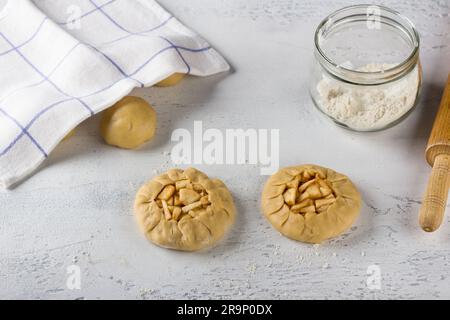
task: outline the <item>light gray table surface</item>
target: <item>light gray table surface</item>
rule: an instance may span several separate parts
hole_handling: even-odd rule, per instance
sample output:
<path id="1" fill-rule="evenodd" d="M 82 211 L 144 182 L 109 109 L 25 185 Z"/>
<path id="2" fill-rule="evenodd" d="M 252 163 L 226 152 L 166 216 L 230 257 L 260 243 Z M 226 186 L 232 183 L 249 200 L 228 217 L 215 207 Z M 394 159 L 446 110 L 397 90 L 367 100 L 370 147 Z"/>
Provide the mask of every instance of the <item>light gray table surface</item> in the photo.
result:
<path id="1" fill-rule="evenodd" d="M 450 214 L 446 217 L 442 228 L 434 234 L 424 234 L 417 225 L 417 214 L 430 170 L 423 157 L 426 143 L 450 66 L 450 1 L 389 0 L 382 3 L 403 13 L 414 21 L 422 36 L 421 58 L 424 70 L 424 85 L 420 104 L 407 119 L 392 129 L 372 134 L 355 134 L 336 127 L 315 110 L 308 94 L 314 30 L 318 23 L 333 10 L 356 2 L 352 1 L 248 0 L 160 0 L 161 4 L 185 23 L 208 39 L 232 64 L 234 72 L 205 79 L 191 78 L 174 88 L 137 90 L 135 94 L 142 96 L 154 105 L 160 118 L 157 138 L 140 151 L 123 151 L 103 145 L 98 133 L 98 117 L 81 124 L 75 137 L 59 146 L 42 168 L 32 177 L 11 191 L 0 193 L 0 298 L 83 299 L 147 299 L 278 298 L 289 299 L 450 298 Z M 349 233 L 319 246 L 297 243 L 281 236 L 261 217 L 259 198 L 266 177 L 260 175 L 258 165 L 229 166 L 196 166 L 210 175 L 223 179 L 232 191 L 238 208 L 237 223 L 225 240 L 212 250 L 187 254 L 160 249 L 147 241 L 139 231 L 133 217 L 132 204 L 138 187 L 155 174 L 173 166 L 168 155 L 172 148 L 171 133 L 178 128 L 192 129 L 194 120 L 202 120 L 205 128 L 232 129 L 240 128 L 280 129 L 280 161 L 282 166 L 311 163 L 324 165 L 349 175 L 361 191 L 364 200 L 360 218 Z M 81 267 L 81 290 L 71 290 L 66 286 L 69 266 Z M 380 289 L 366 286 L 373 266 L 379 267 L 381 282 Z"/>

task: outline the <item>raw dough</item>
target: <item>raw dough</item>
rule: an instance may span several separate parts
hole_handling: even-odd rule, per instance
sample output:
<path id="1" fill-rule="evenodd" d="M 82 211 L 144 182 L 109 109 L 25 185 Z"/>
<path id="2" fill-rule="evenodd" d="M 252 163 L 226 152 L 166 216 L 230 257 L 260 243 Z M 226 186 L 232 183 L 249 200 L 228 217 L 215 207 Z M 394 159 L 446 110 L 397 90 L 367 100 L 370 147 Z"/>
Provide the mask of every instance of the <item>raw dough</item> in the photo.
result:
<path id="1" fill-rule="evenodd" d="M 73 137 L 76 133 L 76 129 L 74 129 L 71 131 L 64 137 L 63 141 L 66 141 Z"/>
<path id="2" fill-rule="evenodd" d="M 135 214 L 142 230 L 149 240 L 162 247 L 184 251 L 194 251 L 210 247 L 219 241 L 231 227 L 235 219 L 236 211 L 232 196 L 223 182 L 217 179 L 211 180 L 203 173 L 195 169 L 191 168 L 184 171 L 175 169 L 155 178 L 143 186 L 137 194 L 135 204 Z"/>
<path id="3" fill-rule="evenodd" d="M 157 116 L 155 110 L 143 99 L 137 97 L 127 96 L 112 107 L 104 112 L 101 122 L 101 134 L 107 144 L 125 149 L 136 149 L 154 137 L 156 131 L 157 121 Z"/>
<path id="4" fill-rule="evenodd" d="M 292 239 L 309 243 L 320 243 L 326 240 L 339 235 L 351 227 L 360 212 L 361 202 L 360 194 L 348 177 L 329 169 L 314 165 L 305 165 L 303 166 L 291 167 L 282 169 L 268 180 L 262 195 L 262 209 L 264 214 L 274 227 L 284 235 Z"/>
<path id="5" fill-rule="evenodd" d="M 178 84 L 184 79 L 185 75 L 186 74 L 176 73 L 166 79 L 156 84 L 157 87 L 167 87 L 174 86 Z"/>

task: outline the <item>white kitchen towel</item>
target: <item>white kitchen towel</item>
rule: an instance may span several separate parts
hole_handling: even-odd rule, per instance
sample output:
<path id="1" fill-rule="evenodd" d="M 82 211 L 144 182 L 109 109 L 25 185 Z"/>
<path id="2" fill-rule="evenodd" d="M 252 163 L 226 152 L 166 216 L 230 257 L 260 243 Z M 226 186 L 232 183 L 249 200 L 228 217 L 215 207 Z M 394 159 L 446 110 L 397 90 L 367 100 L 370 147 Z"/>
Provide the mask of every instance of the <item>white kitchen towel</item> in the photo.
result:
<path id="1" fill-rule="evenodd" d="M 41 164 L 64 137 L 82 121 L 114 104 L 134 88 L 151 86 L 175 73 L 184 73 L 199 76 L 207 76 L 228 70 L 230 65 L 205 40 L 182 24 L 174 17 L 152 0 L 9 0 L 0 12 L 0 187 L 7 188 L 29 175 Z"/>

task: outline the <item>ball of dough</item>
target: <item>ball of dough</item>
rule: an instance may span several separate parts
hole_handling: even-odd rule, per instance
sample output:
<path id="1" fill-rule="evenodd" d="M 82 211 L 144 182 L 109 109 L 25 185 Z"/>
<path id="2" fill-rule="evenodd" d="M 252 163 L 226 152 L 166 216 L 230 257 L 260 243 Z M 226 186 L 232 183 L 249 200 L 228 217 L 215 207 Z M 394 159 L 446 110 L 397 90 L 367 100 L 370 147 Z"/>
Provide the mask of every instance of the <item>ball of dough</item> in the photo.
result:
<path id="1" fill-rule="evenodd" d="M 135 202 L 135 213 L 138 223 L 148 239 L 157 245 L 165 248 L 183 251 L 195 251 L 210 247 L 217 243 L 231 227 L 235 219 L 236 211 L 232 196 L 223 182 L 217 179 L 211 180 L 203 173 L 195 169 L 191 168 L 186 170 L 171 170 L 145 184 L 138 192 Z"/>
<path id="2" fill-rule="evenodd" d="M 66 141 L 73 137 L 76 133 L 76 129 L 74 129 L 68 133 L 63 139 L 63 141 Z"/>
<path id="3" fill-rule="evenodd" d="M 156 84 L 157 87 L 169 87 L 174 86 L 178 84 L 184 79 L 185 75 L 186 74 L 176 73 L 166 79 Z"/>
<path id="4" fill-rule="evenodd" d="M 112 107 L 104 112 L 101 122 L 101 134 L 106 143 L 110 145 L 125 149 L 136 149 L 154 137 L 156 131 L 157 121 L 157 115 L 155 111 L 144 99 L 136 97 L 128 96 L 117 103 Z"/>
<path id="5" fill-rule="evenodd" d="M 265 216 L 279 232 L 292 239 L 304 242 L 317 244 L 339 235 L 350 228 L 360 213 L 361 203 L 361 196 L 349 178 L 330 169 L 314 165 L 305 165 L 303 166 L 291 167 L 282 169 L 268 180 L 262 195 L 262 209 Z"/>

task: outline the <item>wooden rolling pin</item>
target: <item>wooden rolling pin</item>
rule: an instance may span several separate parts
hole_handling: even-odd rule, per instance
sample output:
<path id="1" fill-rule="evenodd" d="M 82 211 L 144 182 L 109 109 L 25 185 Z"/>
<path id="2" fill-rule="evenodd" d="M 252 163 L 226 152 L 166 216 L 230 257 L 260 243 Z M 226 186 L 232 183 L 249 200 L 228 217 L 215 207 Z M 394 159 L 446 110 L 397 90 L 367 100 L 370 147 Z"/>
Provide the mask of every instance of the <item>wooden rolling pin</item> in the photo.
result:
<path id="1" fill-rule="evenodd" d="M 429 232 L 434 232 L 439 228 L 443 220 L 446 207 L 450 182 L 450 75 L 449 75 L 440 106 L 427 147 L 426 154 L 427 162 L 433 167 L 420 212 L 419 222 L 424 231 Z"/>

